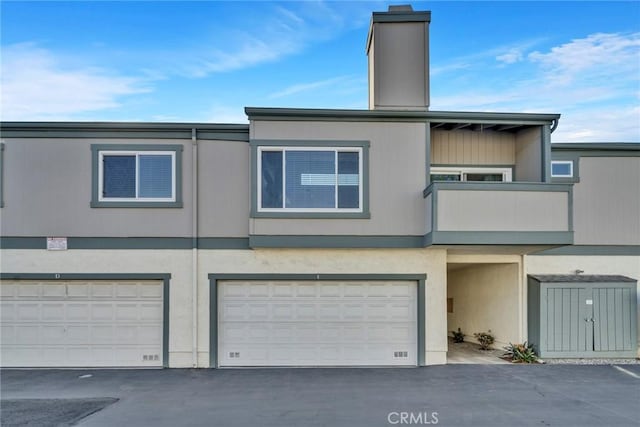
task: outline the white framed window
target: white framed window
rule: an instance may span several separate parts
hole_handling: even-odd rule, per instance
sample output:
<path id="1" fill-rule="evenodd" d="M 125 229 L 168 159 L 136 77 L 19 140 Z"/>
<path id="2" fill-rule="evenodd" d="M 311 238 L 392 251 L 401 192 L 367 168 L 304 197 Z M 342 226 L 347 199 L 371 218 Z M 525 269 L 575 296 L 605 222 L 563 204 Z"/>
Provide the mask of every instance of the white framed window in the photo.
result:
<path id="1" fill-rule="evenodd" d="M 359 213 L 363 212 L 363 149 L 359 147 L 260 146 L 257 150 L 257 212 L 324 212 Z"/>
<path id="2" fill-rule="evenodd" d="M 569 178 L 573 177 L 573 161 L 551 161 L 551 177 L 565 177 Z"/>
<path id="3" fill-rule="evenodd" d="M 99 150 L 98 155 L 98 202 L 176 202 L 176 151 L 133 151 Z"/>
<path id="4" fill-rule="evenodd" d="M 431 182 L 453 181 L 476 182 L 512 182 L 512 168 L 482 167 L 455 167 L 432 167 L 430 171 Z"/>

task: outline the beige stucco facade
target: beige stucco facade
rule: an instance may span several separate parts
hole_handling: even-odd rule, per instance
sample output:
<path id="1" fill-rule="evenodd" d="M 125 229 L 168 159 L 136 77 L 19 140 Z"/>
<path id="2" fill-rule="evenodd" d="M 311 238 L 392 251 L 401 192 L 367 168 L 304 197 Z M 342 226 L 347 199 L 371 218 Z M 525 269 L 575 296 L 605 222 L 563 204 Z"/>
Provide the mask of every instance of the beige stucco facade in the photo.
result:
<path id="1" fill-rule="evenodd" d="M 446 363 L 447 340 L 446 297 L 446 251 L 441 249 L 259 249 L 255 250 L 197 250 L 197 325 L 197 367 L 209 367 L 209 274 L 388 274 L 425 274 L 425 365 Z M 169 347 L 169 367 L 194 367 L 192 333 L 194 329 L 193 302 L 193 257 L 196 251 L 184 250 L 82 250 L 56 251 L 29 250 L 2 250 L 2 272 L 7 273 L 84 273 L 88 274 L 125 273 L 171 273 L 169 311 L 170 320 Z"/>

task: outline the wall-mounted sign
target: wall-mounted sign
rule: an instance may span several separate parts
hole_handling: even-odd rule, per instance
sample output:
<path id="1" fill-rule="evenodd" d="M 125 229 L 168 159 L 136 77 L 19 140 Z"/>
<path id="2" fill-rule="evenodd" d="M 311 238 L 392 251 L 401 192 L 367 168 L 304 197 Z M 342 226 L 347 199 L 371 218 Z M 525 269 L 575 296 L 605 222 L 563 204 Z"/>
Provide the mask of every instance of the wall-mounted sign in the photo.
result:
<path id="1" fill-rule="evenodd" d="M 67 238 L 65 237 L 48 237 L 47 240 L 47 250 L 55 251 L 56 250 L 66 250 L 68 249 L 67 244 Z"/>

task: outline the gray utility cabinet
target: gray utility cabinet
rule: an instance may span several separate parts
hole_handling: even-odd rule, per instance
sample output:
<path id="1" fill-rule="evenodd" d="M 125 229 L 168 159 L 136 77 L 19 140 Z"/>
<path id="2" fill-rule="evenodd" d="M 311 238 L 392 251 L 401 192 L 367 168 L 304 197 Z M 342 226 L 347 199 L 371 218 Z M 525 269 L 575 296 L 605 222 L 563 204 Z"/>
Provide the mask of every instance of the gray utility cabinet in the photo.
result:
<path id="1" fill-rule="evenodd" d="M 541 358 L 637 357 L 637 281 L 624 276 L 602 275 L 528 275 L 528 341 L 534 345 Z"/>

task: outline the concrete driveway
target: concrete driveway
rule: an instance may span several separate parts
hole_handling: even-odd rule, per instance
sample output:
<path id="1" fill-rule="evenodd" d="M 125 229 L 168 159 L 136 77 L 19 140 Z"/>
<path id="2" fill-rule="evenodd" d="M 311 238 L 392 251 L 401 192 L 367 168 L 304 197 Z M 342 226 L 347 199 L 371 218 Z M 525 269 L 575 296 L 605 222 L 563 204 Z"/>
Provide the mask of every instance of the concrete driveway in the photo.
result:
<path id="1" fill-rule="evenodd" d="M 365 368 L 343 369 L 127 370 L 7 370 L 1 371 L 2 425 L 19 425 L 26 415 L 31 415 L 31 425 L 136 426 L 380 426 L 400 425 L 485 426 L 640 426 L 640 365 L 616 367 L 610 366 L 532 365 L 448 365 L 422 368 L 388 369 Z M 71 415 L 62 415 L 51 409 L 86 405 Z"/>

